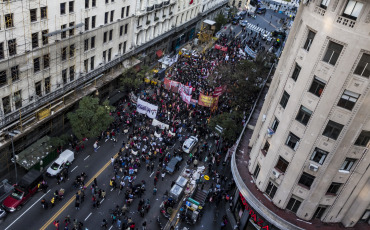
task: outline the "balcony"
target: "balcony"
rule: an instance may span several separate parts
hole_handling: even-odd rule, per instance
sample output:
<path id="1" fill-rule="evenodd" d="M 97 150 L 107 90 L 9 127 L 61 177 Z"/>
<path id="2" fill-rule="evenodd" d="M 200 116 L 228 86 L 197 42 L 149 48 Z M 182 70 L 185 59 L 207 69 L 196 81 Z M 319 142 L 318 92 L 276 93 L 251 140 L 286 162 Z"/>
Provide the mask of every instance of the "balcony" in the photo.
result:
<path id="1" fill-rule="evenodd" d="M 173 13 L 172 10 L 171 12 L 169 12 L 170 17 Z"/>
<path id="2" fill-rule="evenodd" d="M 163 5 L 163 3 L 159 3 L 161 4 L 155 4 L 155 9 L 160 9 Z"/>
<path id="3" fill-rule="evenodd" d="M 147 7 L 147 12 L 150 12 L 154 10 L 154 4 L 153 6 Z"/>
<path id="4" fill-rule="evenodd" d="M 314 10 L 314 12 L 322 16 L 324 16 L 326 11 L 326 10 L 318 6 L 316 6 Z"/>
<path id="5" fill-rule="evenodd" d="M 155 17 L 154 20 L 154 21 L 158 21 L 159 19 L 159 17 Z"/>
<path id="6" fill-rule="evenodd" d="M 166 6 L 170 4 L 170 1 L 165 1 L 164 3 L 163 1 L 163 6 Z"/>
<path id="7" fill-rule="evenodd" d="M 357 21 L 353 20 L 340 16 L 339 15 L 336 21 L 337 23 L 341 24 L 350 28 L 353 28 L 355 26 L 356 22 Z"/>

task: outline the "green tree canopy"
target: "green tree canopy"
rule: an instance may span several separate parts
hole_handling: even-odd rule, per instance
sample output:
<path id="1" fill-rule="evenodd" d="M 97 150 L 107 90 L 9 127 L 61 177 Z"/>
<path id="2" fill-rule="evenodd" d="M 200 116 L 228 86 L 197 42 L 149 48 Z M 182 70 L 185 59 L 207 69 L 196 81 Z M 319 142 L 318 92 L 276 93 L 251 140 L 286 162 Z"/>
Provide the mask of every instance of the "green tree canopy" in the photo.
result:
<path id="1" fill-rule="evenodd" d="M 108 114 L 115 108 L 109 105 L 108 101 L 104 101 L 102 105 L 99 104 L 99 99 L 89 96 L 88 96 L 81 99 L 79 103 L 79 107 L 76 111 L 68 113 L 67 116 L 71 124 L 73 132 L 76 136 L 80 140 L 85 137 L 89 138 L 93 138 L 99 135 L 101 131 L 105 130 L 105 129 L 113 122 L 114 118 Z"/>
<path id="2" fill-rule="evenodd" d="M 220 13 L 216 16 L 215 20 L 216 24 L 216 30 L 215 30 L 216 32 L 220 30 L 222 25 L 226 24 L 227 22 L 227 18 L 225 18 L 225 16 L 221 13 Z"/>
<path id="3" fill-rule="evenodd" d="M 121 88 L 127 92 L 133 91 L 137 89 L 143 82 L 143 81 L 145 74 L 138 74 L 138 72 L 133 68 L 129 68 L 123 72 L 120 78 Z"/>
<path id="4" fill-rule="evenodd" d="M 217 124 L 223 128 L 223 130 L 222 137 L 226 140 L 233 142 L 235 142 L 239 136 L 243 126 L 241 125 L 242 115 L 239 111 L 234 111 L 231 113 L 223 113 L 211 118 L 209 125 L 213 130 L 217 132 L 215 128 Z"/>

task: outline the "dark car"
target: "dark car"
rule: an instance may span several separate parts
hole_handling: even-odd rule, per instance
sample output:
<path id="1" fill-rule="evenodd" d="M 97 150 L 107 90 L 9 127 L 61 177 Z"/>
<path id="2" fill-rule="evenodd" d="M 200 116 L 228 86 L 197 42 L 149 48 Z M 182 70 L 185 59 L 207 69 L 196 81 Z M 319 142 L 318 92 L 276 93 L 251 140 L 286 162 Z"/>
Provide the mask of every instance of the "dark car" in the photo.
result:
<path id="1" fill-rule="evenodd" d="M 242 18 L 239 16 L 235 16 L 232 20 L 232 24 L 235 25 L 237 25 Z"/>
<path id="2" fill-rule="evenodd" d="M 266 8 L 258 8 L 256 11 L 257 14 L 265 14 L 266 12 Z"/>

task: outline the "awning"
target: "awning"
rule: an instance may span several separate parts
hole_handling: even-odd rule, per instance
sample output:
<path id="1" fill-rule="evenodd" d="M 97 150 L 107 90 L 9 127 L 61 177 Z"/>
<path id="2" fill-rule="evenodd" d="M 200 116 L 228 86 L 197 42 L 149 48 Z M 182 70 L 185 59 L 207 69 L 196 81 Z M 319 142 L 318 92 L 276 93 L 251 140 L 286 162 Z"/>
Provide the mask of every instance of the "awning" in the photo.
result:
<path id="1" fill-rule="evenodd" d="M 48 145 L 48 141 L 50 140 L 50 136 L 44 136 L 24 150 L 17 155 L 17 157 L 16 162 L 23 167 L 28 170 L 38 163 L 52 151 L 52 146 Z"/>
<path id="2" fill-rule="evenodd" d="M 160 58 L 164 55 L 163 54 L 162 50 L 158 50 L 156 53 L 157 57 Z"/>

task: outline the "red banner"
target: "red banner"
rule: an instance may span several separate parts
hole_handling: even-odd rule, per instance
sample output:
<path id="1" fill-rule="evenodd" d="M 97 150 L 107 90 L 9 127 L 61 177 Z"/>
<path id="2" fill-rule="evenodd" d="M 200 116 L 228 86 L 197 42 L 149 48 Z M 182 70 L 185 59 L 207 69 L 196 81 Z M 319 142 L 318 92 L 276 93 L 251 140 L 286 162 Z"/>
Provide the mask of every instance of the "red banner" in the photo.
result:
<path id="1" fill-rule="evenodd" d="M 223 94 L 226 90 L 227 89 L 227 85 L 223 85 L 225 86 L 216 87 L 213 93 L 214 96 L 219 96 Z"/>
<path id="2" fill-rule="evenodd" d="M 216 49 L 218 49 L 225 52 L 229 49 L 228 48 L 217 44 L 213 47 Z"/>

